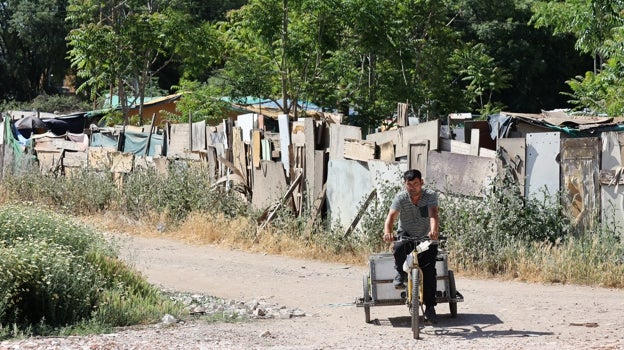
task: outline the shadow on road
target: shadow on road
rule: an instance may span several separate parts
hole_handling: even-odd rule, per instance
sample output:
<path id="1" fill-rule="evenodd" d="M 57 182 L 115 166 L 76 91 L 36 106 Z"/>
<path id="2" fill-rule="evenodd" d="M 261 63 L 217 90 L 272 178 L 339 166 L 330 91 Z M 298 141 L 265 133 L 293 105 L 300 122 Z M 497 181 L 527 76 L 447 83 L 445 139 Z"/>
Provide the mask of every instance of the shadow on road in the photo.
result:
<path id="1" fill-rule="evenodd" d="M 489 329 L 493 326 L 503 324 L 502 320 L 495 315 L 489 314 L 461 314 L 456 318 L 452 318 L 448 315 L 438 315 L 439 322 L 435 325 L 423 325 L 421 322 L 421 333 L 431 335 L 440 335 L 461 337 L 467 339 L 505 337 L 532 337 L 552 335 L 552 332 L 535 331 L 531 330 L 501 329 L 500 326 L 495 329 Z M 374 319 L 371 323 L 378 326 L 384 326 L 404 328 L 411 328 L 411 316 L 402 316 L 400 317 L 391 317 L 387 319 Z"/>

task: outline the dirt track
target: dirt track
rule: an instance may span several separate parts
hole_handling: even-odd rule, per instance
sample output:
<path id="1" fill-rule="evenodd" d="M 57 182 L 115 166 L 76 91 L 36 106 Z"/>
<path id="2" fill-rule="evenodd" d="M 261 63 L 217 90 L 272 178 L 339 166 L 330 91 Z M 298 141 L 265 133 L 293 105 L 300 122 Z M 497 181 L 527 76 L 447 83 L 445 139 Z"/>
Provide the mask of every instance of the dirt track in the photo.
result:
<path id="1" fill-rule="evenodd" d="M 57 350 L 79 349 L 102 350 L 219 349 L 527 349 L 624 349 L 624 291 L 576 286 L 528 284 L 518 282 L 469 279 L 456 276 L 457 289 L 465 296 L 465 302 L 458 304 L 458 318 L 450 318 L 448 304 L 437 305 L 439 325 L 422 328 L 420 341 L 412 339 L 409 314 L 406 306 L 376 306 L 371 308 L 373 324 L 364 323 L 364 309 L 353 306 L 355 299 L 362 296 L 362 278 L 366 266 L 349 266 L 228 250 L 207 246 L 197 247 L 159 238 L 125 237 L 121 238 L 123 258 L 144 273 L 148 280 L 167 289 L 248 301 L 265 298 L 271 303 L 305 311 L 306 316 L 287 319 L 254 320 L 249 322 L 209 324 L 202 320 L 166 326 L 159 324 L 120 330 L 115 333 L 84 337 L 34 338 L 0 342 L 0 350 L 36 349 Z"/>
<path id="2" fill-rule="evenodd" d="M 365 324 L 363 309 L 354 306 L 354 299 L 362 295 L 362 276 L 367 268 L 363 266 L 349 266 L 228 250 L 207 246 L 197 247 L 163 239 L 134 237 L 123 239 L 123 257 L 145 274 L 150 281 L 165 288 L 247 300 L 268 296 L 271 301 L 290 308 L 299 308 L 306 312 L 305 317 L 282 320 L 263 320 L 250 323 L 206 326 L 201 339 L 194 339 L 201 348 L 263 348 L 324 349 L 347 348 L 421 348 L 444 349 L 466 348 L 483 349 L 624 349 L 624 291 L 580 286 L 528 284 L 519 282 L 470 279 L 456 276 L 457 289 L 465 296 L 465 302 L 458 304 L 458 318 L 450 318 L 448 304 L 440 304 L 437 308 L 440 321 L 436 327 L 427 326 L 421 332 L 422 340 L 412 340 L 409 315 L 406 306 L 378 306 L 370 308 L 374 323 Z"/>

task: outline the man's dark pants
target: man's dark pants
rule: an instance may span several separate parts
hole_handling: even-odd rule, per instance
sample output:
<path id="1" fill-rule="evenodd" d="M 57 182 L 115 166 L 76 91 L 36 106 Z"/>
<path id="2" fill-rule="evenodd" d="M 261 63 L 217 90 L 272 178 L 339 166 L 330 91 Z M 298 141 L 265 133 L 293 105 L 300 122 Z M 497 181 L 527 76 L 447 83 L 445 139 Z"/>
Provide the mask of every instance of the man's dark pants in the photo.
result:
<path id="1" fill-rule="evenodd" d="M 430 245 L 428 250 L 418 255 L 418 262 L 423 274 L 423 302 L 425 306 L 436 306 L 436 300 L 435 296 L 437 287 L 437 283 L 435 266 L 438 249 L 437 245 Z M 399 240 L 394 242 L 393 251 L 395 262 L 395 269 L 403 276 L 403 280 L 407 282 L 407 274 L 403 270 L 403 265 L 406 259 L 407 255 L 413 251 L 415 246 L 415 242 L 410 240 Z"/>

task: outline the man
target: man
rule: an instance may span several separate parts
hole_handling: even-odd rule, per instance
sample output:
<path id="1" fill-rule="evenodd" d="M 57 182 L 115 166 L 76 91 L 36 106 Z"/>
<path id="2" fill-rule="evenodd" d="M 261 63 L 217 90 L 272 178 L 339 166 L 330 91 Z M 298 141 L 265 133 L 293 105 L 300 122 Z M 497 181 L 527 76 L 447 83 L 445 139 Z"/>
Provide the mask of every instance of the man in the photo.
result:
<path id="1" fill-rule="evenodd" d="M 424 183 L 420 170 L 411 169 L 405 172 L 403 176 L 405 189 L 395 196 L 389 210 L 384 226 L 383 240 L 389 242 L 394 241 L 393 226 L 398 217 L 397 231 L 399 240 L 394 243 L 393 252 L 397 274 L 394 280 L 394 285 L 396 289 L 404 288 L 407 280 L 407 274 L 402 268 L 408 254 L 414 250 L 415 242 L 411 240 L 400 240 L 401 237 L 409 237 L 424 241 L 428 239 L 437 240 L 439 233 L 438 202 L 437 194 L 432 190 L 423 188 Z M 418 256 L 418 262 L 423 274 L 423 302 L 426 307 L 424 316 L 426 322 L 437 323 L 437 317 L 435 311 L 437 282 L 435 268 L 436 258 L 438 250 L 437 245 L 431 244 L 429 249 Z"/>

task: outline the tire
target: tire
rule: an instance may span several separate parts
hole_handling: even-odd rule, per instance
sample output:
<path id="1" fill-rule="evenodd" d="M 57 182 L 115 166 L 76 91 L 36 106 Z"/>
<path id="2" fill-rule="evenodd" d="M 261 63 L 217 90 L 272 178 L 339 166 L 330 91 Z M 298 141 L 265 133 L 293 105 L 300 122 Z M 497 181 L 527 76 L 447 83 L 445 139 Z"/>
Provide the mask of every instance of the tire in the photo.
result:
<path id="1" fill-rule="evenodd" d="M 450 298 L 454 299 L 457 295 L 454 274 L 452 270 L 448 270 L 449 288 L 449 292 Z M 450 301 L 449 303 L 451 318 L 456 318 L 457 316 L 457 302 L 455 301 Z"/>
<path id="2" fill-rule="evenodd" d="M 420 304 L 419 299 L 420 279 L 419 270 L 415 267 L 411 272 L 411 298 L 410 300 L 411 326 L 413 333 L 413 339 L 419 339 L 419 316 Z"/>
<path id="3" fill-rule="evenodd" d="M 370 287 L 369 282 L 369 278 L 368 274 L 364 274 L 363 279 L 363 298 L 364 304 L 365 320 L 366 324 L 371 322 L 370 311 L 370 306 L 369 304 L 371 300 Z"/>

